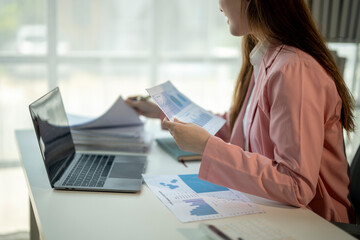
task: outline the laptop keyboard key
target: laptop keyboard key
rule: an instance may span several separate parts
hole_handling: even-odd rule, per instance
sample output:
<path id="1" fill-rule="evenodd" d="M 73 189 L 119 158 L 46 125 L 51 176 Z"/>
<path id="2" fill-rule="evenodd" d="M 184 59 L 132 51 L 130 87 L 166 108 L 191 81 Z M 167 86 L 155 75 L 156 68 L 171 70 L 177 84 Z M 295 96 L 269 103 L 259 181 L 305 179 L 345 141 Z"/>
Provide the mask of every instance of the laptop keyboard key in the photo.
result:
<path id="1" fill-rule="evenodd" d="M 105 183 L 107 175 L 108 175 L 111 167 L 113 163 L 115 156 L 90 155 L 85 155 L 81 156 L 78 162 L 71 171 L 69 175 L 65 180 L 64 185 L 69 186 L 74 186 L 95 187 L 103 187 Z"/>

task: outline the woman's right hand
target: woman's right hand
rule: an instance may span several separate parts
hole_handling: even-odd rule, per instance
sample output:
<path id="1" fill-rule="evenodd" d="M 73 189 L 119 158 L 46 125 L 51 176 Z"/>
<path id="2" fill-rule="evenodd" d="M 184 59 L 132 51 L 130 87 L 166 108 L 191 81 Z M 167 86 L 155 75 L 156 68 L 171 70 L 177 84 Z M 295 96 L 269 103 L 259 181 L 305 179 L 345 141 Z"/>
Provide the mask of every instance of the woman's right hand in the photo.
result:
<path id="1" fill-rule="evenodd" d="M 162 115 L 161 114 L 162 112 L 160 108 L 154 103 L 150 101 L 136 100 L 138 96 L 131 96 L 133 97 L 128 97 L 125 101 L 130 107 L 134 108 L 135 111 L 140 115 L 142 115 L 151 118 L 158 118 L 160 119 Z"/>

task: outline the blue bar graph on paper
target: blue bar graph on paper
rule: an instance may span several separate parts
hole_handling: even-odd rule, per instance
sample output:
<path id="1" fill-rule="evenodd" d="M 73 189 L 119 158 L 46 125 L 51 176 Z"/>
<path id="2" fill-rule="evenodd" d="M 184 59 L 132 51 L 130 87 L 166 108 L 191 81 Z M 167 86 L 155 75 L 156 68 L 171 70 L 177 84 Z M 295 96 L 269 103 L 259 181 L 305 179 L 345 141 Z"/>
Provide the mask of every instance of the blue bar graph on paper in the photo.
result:
<path id="1" fill-rule="evenodd" d="M 190 199 L 188 200 L 184 200 L 185 203 L 189 203 L 191 207 L 192 206 L 195 206 L 195 208 L 190 211 L 190 214 L 194 216 L 203 216 L 215 214 L 219 214 L 215 210 L 202 199 Z"/>
<path id="2" fill-rule="evenodd" d="M 214 192 L 225 191 L 229 190 L 228 188 L 213 184 L 200 179 L 199 179 L 197 174 L 188 174 L 186 175 L 179 175 L 179 176 L 183 181 L 186 185 L 188 185 L 191 189 L 197 193 L 203 193 Z"/>
<path id="3" fill-rule="evenodd" d="M 199 113 L 201 114 L 192 116 L 192 122 L 197 125 L 202 127 L 209 122 L 212 118 L 213 117 L 209 114 L 205 113 Z"/>

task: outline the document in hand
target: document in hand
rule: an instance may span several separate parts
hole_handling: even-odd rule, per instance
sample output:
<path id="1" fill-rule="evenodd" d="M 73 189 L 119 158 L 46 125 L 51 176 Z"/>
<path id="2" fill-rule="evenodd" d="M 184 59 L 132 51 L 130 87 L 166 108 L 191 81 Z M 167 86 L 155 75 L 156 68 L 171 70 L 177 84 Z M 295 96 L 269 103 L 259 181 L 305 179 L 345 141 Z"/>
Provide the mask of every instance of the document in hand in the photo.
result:
<path id="1" fill-rule="evenodd" d="M 73 140 L 77 149 L 80 150 L 103 151 L 131 152 L 140 153 L 147 153 L 153 140 L 152 134 L 144 130 L 143 123 L 135 111 L 127 105 L 121 97 L 119 97 L 109 110 L 99 117 L 95 119 L 71 114 L 67 114 L 72 134 Z"/>
<path id="2" fill-rule="evenodd" d="M 164 113 L 172 121 L 175 117 L 181 121 L 188 123 L 194 123 L 203 128 L 213 135 L 225 124 L 225 120 L 207 111 L 193 102 L 183 94 L 176 89 L 170 81 L 168 81 L 152 88 L 146 89 L 156 103 Z"/>

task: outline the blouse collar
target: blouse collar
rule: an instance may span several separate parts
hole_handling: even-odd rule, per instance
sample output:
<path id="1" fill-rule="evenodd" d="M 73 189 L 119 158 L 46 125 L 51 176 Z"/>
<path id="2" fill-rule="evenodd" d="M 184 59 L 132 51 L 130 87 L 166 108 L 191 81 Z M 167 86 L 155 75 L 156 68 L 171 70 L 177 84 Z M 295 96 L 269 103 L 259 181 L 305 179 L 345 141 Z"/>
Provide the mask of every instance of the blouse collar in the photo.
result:
<path id="1" fill-rule="evenodd" d="M 268 41 L 260 42 L 260 40 L 250 53 L 249 58 L 250 56 L 250 61 L 253 66 L 255 66 L 259 67 L 266 52 L 269 46 L 269 42 Z"/>

